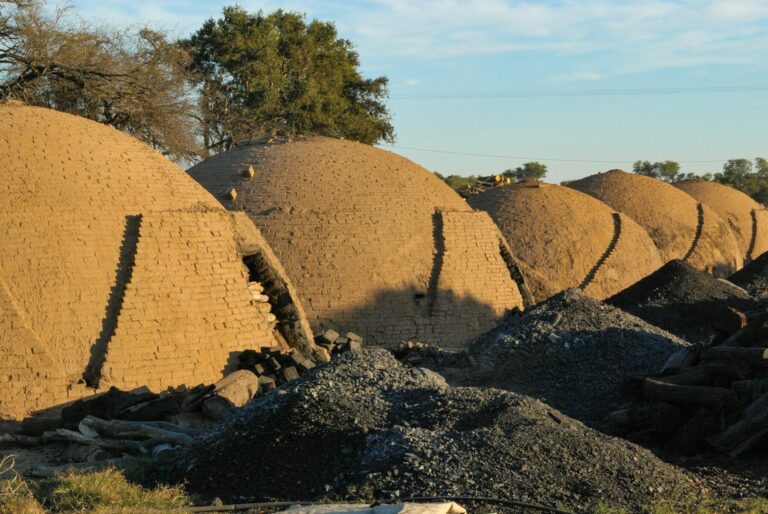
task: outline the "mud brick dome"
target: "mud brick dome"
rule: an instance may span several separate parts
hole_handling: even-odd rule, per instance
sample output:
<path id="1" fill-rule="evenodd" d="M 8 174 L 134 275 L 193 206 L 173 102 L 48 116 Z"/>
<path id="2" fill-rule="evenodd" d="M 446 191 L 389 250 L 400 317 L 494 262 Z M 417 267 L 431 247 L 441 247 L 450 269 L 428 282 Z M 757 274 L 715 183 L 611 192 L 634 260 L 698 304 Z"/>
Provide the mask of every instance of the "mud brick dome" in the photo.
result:
<path id="1" fill-rule="evenodd" d="M 393 345 L 406 338 L 456 347 L 493 326 L 507 309 L 523 306 L 522 298 L 502 255 L 502 237 L 487 213 L 475 212 L 453 191 L 430 172 L 395 154 L 363 144 L 323 137 L 314 137 L 274 143 L 248 142 L 190 168 L 189 174 L 231 209 L 246 211 L 264 234 L 293 281 L 313 329 L 336 328 L 358 332 L 371 345 Z"/>
<path id="2" fill-rule="evenodd" d="M 646 230 L 659 249 L 664 262 L 676 259 L 684 260 L 699 269 L 713 273 L 718 276 L 727 276 L 742 266 L 743 258 L 735 238 L 727 224 L 712 208 L 671 185 L 649 177 L 617 170 L 612 170 L 567 183 L 568 186 L 592 196 L 630 217 Z"/>
<path id="3" fill-rule="evenodd" d="M 688 180 L 673 184 L 694 198 L 712 208 L 721 218 L 727 222 L 737 241 L 742 255 L 747 262 L 761 255 L 768 250 L 768 210 L 763 206 L 742 192 L 728 186 L 705 180 Z"/>
<path id="4" fill-rule="evenodd" d="M 154 151 L 121 132 L 95 122 L 41 108 L 5 104 L 0 109 L 0 263 L 0 419 L 14 419 L 94 392 L 94 386 L 129 388 L 144 386 L 154 389 L 219 380 L 233 353 L 257 345 L 277 345 L 269 319 L 258 310 L 248 289 L 249 273 L 242 254 L 266 245 L 247 217 L 230 213 L 179 168 Z"/>
<path id="5" fill-rule="evenodd" d="M 514 185 L 494 188 L 470 197 L 467 201 L 474 207 L 488 212 L 501 230 L 520 264 L 522 272 L 537 301 L 543 300 L 565 289 L 579 287 L 594 298 L 605 299 L 658 269 L 662 264 L 659 252 L 645 230 L 625 215 L 615 212 L 605 204 L 587 195 L 565 187 L 532 181 L 526 181 Z"/>

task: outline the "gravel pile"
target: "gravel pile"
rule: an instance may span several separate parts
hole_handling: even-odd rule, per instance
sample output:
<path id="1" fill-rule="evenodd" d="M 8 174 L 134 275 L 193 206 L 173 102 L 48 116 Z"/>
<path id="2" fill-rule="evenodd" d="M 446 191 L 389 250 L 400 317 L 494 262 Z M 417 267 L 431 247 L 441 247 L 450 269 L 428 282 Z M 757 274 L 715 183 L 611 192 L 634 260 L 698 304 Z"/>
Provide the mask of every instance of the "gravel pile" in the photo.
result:
<path id="1" fill-rule="evenodd" d="M 452 388 L 435 372 L 403 365 L 384 349 L 348 353 L 255 401 L 204 436 L 182 454 L 170 477 L 187 482 L 190 491 L 231 502 L 252 500 L 372 497 L 385 498 L 450 494 L 507 498 L 560 506 L 580 512 L 590 510 L 601 502 L 635 512 L 652 500 L 694 492 L 688 477 L 635 445 L 592 430 L 534 399 L 495 389 Z M 494 506 L 496 512 L 511 512 Z"/>
<path id="2" fill-rule="evenodd" d="M 718 331 L 724 321 L 728 319 L 728 307 L 743 311 L 748 311 L 757 308 L 757 302 L 744 290 L 726 281 L 717 279 L 711 275 L 679 260 L 675 260 L 668 263 L 649 276 L 610 298 L 606 302 L 632 314 L 691 342 L 698 343 L 703 342 Z"/>
<path id="3" fill-rule="evenodd" d="M 688 343 L 627 313 L 586 296 L 580 290 L 572 289 L 563 292 L 519 315 L 510 317 L 496 329 L 479 339 L 468 351 L 477 363 L 472 368 L 441 370 L 452 384 L 496 387 L 532 396 L 593 427 L 599 427 L 601 420 L 621 404 L 622 399 L 621 388 L 626 375 L 656 371 L 675 350 Z"/>
<path id="4" fill-rule="evenodd" d="M 764 299 L 768 297 L 768 251 L 752 261 L 739 271 L 729 277 L 729 281 L 746 290 L 756 298 Z"/>

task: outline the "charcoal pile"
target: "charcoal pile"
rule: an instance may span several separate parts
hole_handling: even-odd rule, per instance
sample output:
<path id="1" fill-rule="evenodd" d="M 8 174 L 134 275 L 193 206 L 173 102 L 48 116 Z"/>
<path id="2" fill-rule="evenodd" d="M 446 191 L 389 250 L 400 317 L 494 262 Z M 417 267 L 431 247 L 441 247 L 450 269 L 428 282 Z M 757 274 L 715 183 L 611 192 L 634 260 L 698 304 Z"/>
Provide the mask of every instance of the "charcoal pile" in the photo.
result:
<path id="1" fill-rule="evenodd" d="M 628 375 L 656 371 L 671 354 L 688 343 L 627 313 L 591 298 L 576 289 L 565 291 L 521 314 L 509 316 L 501 325 L 472 344 L 468 350 L 468 357 L 476 364 L 465 370 L 438 369 L 453 385 L 472 385 L 496 387 L 535 397 L 594 428 L 603 418 L 622 403 L 621 386 Z"/>
<path id="2" fill-rule="evenodd" d="M 448 351 L 437 345 L 419 342 L 409 341 L 402 341 L 393 352 L 395 358 L 399 361 L 412 366 L 423 367 L 434 370 L 438 370 L 443 374 L 445 370 L 454 368 L 465 369 L 473 365 L 475 361 L 471 354 L 467 351 L 463 349 L 459 351 Z"/>
<path id="3" fill-rule="evenodd" d="M 768 251 L 750 262 L 740 270 L 729 277 L 729 281 L 743 288 L 756 298 L 761 299 L 768 298 Z"/>
<path id="4" fill-rule="evenodd" d="M 655 374 L 634 377 L 627 382 L 627 392 L 635 399 L 630 405 L 615 412 L 606 419 L 606 425 L 614 433 L 636 440 L 667 443 L 670 449 L 683 453 L 693 453 L 712 448 L 736 458 L 768 442 L 768 311 L 749 319 L 747 325 L 730 336 L 720 344 L 702 345 L 680 349 Z"/>
<path id="5" fill-rule="evenodd" d="M 748 292 L 726 281 L 718 279 L 680 260 L 676 260 L 668 263 L 652 274 L 610 298 L 606 302 L 691 342 L 703 342 L 713 336 L 718 337 L 733 330 L 734 326 L 740 323 L 740 313 L 745 313 L 758 307 L 757 303 Z"/>
<path id="6" fill-rule="evenodd" d="M 595 508 L 600 501 L 634 511 L 656 499 L 694 492 L 689 479 L 642 448 L 594 431 L 534 399 L 501 390 L 482 388 L 451 388 L 434 372 L 401 364 L 386 350 L 372 349 L 342 354 L 326 366 L 317 368 L 275 392 L 258 398 L 188 446 L 166 472 L 165 478 L 186 483 L 189 490 L 204 497 L 218 497 L 227 502 L 282 500 L 353 499 L 362 496 L 382 499 L 432 495 L 488 496 L 557 505 L 580 512 Z"/>

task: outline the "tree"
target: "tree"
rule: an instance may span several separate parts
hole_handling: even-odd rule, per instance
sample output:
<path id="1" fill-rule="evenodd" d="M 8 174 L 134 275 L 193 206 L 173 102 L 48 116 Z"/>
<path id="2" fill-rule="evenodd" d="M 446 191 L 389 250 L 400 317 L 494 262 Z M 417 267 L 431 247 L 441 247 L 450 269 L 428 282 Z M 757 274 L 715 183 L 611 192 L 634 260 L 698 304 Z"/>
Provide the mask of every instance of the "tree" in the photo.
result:
<path id="1" fill-rule="evenodd" d="M 747 159 L 733 159 L 726 162 L 723 167 L 723 172 L 715 174 L 714 180 L 719 183 L 733 187 L 743 192 L 759 202 L 765 204 L 768 200 L 768 168 L 766 159 L 758 157 L 754 162 L 757 171 L 753 171 L 753 163 Z"/>
<path id="2" fill-rule="evenodd" d="M 350 41 L 339 38 L 334 24 L 315 20 L 307 22 L 303 15 L 281 10 L 266 14 L 262 10 L 252 15 L 239 7 L 226 7 L 220 20 L 210 19 L 191 37 L 180 44 L 191 56 L 190 71 L 195 74 L 198 85 L 202 129 L 206 147 L 214 152 L 222 151 L 241 141 L 267 136 L 326 135 L 371 143 L 394 140 L 394 132 L 384 101 L 387 95 L 387 78 L 364 79 L 359 72 L 359 58 Z"/>
<path id="3" fill-rule="evenodd" d="M 512 178 L 518 181 L 529 179 L 542 180 L 546 175 L 548 170 L 546 165 L 542 163 L 533 161 L 535 162 L 528 162 L 519 167 L 518 167 L 513 170 L 507 170 L 502 174 L 506 177 Z"/>
<path id="4" fill-rule="evenodd" d="M 444 181 L 448 185 L 454 190 L 458 190 L 465 186 L 471 185 L 477 182 L 478 178 L 476 175 L 465 176 L 459 175 L 455 175 L 443 176 L 438 173 L 435 174 Z"/>
<path id="5" fill-rule="evenodd" d="M 635 173 L 651 177 L 668 182 L 673 182 L 687 178 L 690 178 L 690 175 L 681 176 L 680 171 L 680 166 L 678 162 L 666 160 L 662 162 L 636 161 L 633 165 L 633 171 Z"/>
<path id="6" fill-rule="evenodd" d="M 190 159 L 199 154 L 193 111 L 195 107 L 186 78 L 186 54 L 160 32 L 143 28 L 137 32 L 96 29 L 82 22 L 75 25 L 67 23 L 64 9 L 49 15 L 40 0 L 0 1 L 0 100 L 14 99 L 75 114 L 114 126 L 146 142 L 165 154 L 177 159 Z"/>

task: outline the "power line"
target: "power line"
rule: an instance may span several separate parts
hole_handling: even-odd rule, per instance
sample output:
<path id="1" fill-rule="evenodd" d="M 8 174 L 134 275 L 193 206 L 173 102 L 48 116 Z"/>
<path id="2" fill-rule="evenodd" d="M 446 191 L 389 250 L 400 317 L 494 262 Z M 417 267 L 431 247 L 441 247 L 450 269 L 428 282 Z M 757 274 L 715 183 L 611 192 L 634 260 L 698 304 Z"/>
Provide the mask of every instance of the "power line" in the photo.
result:
<path id="1" fill-rule="evenodd" d="M 580 159 L 552 158 L 523 156 L 503 155 L 463 152 L 446 150 L 432 149 L 394 145 L 383 145 L 391 148 L 405 150 L 419 151 L 433 153 L 435 153 L 479 157 L 522 160 L 558 162 L 591 163 L 613 164 L 634 162 L 638 159 L 618 160 L 598 160 Z M 721 163 L 726 162 L 727 158 L 722 160 L 683 160 L 675 162 L 688 164 Z"/>
<path id="2" fill-rule="evenodd" d="M 584 90 L 533 90 L 486 92 L 427 93 L 409 93 L 391 96 L 392 99 L 479 99 L 514 98 L 561 97 L 617 96 L 656 95 L 697 94 L 747 93 L 768 92 L 768 85 L 746 85 L 742 86 L 708 86 L 657 88 L 602 89 Z"/>

